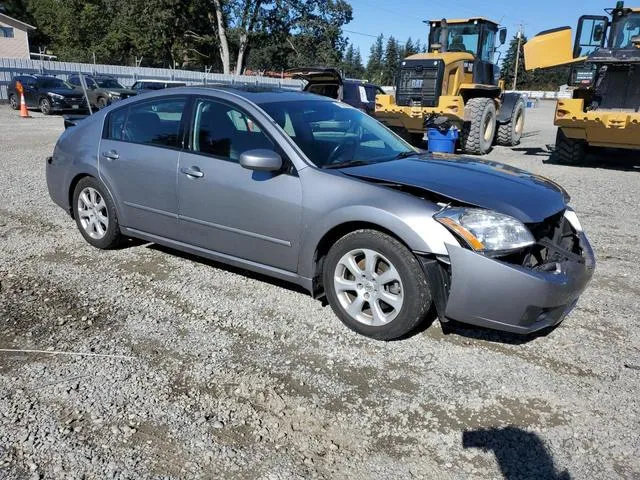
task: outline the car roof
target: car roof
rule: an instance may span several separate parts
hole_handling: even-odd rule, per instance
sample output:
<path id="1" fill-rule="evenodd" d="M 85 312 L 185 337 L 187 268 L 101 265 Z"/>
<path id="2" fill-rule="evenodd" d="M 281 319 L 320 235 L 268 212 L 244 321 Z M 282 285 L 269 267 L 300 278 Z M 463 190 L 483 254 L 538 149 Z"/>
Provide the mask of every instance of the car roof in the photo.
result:
<path id="1" fill-rule="evenodd" d="M 179 93 L 190 94 L 205 94 L 216 90 L 236 95 L 257 104 L 263 104 L 277 102 L 297 101 L 302 100 L 333 101 L 336 100 L 327 97 L 297 90 L 289 90 L 276 87 L 253 85 L 243 85 L 213 84 L 211 85 L 188 86 L 156 91 L 152 96 L 175 95 Z"/>
<path id="2" fill-rule="evenodd" d="M 186 84 L 186 82 L 182 81 L 168 80 L 148 79 L 137 79 L 136 82 L 160 83 L 167 84 L 173 83 Z"/>
<path id="3" fill-rule="evenodd" d="M 258 104 L 304 100 L 334 101 L 331 98 L 306 92 L 275 87 L 255 85 L 212 85 L 210 86 L 191 87 L 206 91 L 211 89 L 223 91 L 237 95 Z"/>

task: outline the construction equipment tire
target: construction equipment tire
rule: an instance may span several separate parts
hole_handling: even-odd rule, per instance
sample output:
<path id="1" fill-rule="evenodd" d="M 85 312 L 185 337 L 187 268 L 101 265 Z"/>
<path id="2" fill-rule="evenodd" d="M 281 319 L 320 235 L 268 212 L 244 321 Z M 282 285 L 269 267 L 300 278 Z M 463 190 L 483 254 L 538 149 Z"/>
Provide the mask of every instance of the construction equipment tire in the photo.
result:
<path id="1" fill-rule="evenodd" d="M 460 146 L 464 153 L 480 155 L 488 153 L 492 146 L 495 135 L 496 123 L 496 107 L 493 99 L 489 98 L 473 98 L 468 100 L 465 106 L 464 119 L 465 119 L 460 138 Z"/>
<path id="2" fill-rule="evenodd" d="M 515 104 L 511 113 L 511 117 L 507 123 L 498 126 L 496 137 L 496 144 L 504 146 L 514 146 L 519 144 L 524 130 L 525 110 L 525 105 L 524 101 L 521 97 Z"/>
<path id="3" fill-rule="evenodd" d="M 575 165 L 583 163 L 586 150 L 586 142 L 583 140 L 570 138 L 566 136 L 561 128 L 558 128 L 557 133 L 555 150 L 553 156 L 557 163 L 568 165 Z"/>

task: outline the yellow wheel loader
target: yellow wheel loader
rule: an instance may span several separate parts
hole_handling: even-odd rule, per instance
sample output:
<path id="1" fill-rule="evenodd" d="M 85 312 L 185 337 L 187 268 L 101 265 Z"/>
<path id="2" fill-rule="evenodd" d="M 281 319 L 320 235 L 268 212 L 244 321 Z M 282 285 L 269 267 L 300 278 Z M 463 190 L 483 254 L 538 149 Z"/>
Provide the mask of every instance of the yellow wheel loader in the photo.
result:
<path id="1" fill-rule="evenodd" d="M 524 128 L 525 108 L 524 99 L 517 92 L 506 93 L 496 80 L 498 69 L 494 62 L 497 36 L 500 44 L 505 44 L 506 30 L 493 21 L 481 17 L 473 18 L 430 21 L 429 46 L 428 52 L 409 56 L 401 61 L 397 79 L 395 96 L 380 94 L 376 96 L 375 117 L 380 121 L 413 143 L 421 142 L 427 127 L 447 124 L 458 128 L 460 135 L 460 147 L 463 152 L 473 154 L 486 154 L 494 143 L 510 146 L 519 144 Z"/>
<path id="2" fill-rule="evenodd" d="M 572 98 L 559 100 L 556 107 L 554 123 L 558 128 L 554 155 L 559 163 L 576 164 L 583 162 L 587 147 L 609 147 L 640 150 L 640 8 L 625 8 L 623 2 L 617 2 L 616 7 L 604 10 L 612 17 L 588 15 L 580 17 L 577 28 L 575 41 L 572 45 L 572 32 L 570 27 L 563 27 L 541 32 L 524 45 L 525 68 L 529 70 L 564 65 L 572 65 L 569 83 L 573 87 Z"/>

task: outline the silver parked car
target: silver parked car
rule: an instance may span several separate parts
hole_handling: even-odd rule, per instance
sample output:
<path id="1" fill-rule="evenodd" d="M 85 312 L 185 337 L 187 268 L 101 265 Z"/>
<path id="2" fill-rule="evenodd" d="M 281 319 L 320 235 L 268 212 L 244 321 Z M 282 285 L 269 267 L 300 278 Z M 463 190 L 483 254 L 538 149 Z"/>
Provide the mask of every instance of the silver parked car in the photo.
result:
<path id="1" fill-rule="evenodd" d="M 433 305 L 441 321 L 454 320 L 522 334 L 558 324 L 575 304 L 591 278 L 595 264 L 593 252 L 574 211 L 568 205 L 568 193 L 550 180 L 498 163 L 456 156 L 435 156 L 418 151 L 368 115 L 341 102 L 308 93 L 261 89 L 187 87 L 165 90 L 123 100 L 64 131 L 46 165 L 48 189 L 53 200 L 72 215 L 86 241 L 97 248 L 115 248 L 124 237 L 135 237 L 299 284 L 318 297 L 325 296 L 338 317 L 351 329 L 376 339 L 397 339 L 413 330 Z"/>

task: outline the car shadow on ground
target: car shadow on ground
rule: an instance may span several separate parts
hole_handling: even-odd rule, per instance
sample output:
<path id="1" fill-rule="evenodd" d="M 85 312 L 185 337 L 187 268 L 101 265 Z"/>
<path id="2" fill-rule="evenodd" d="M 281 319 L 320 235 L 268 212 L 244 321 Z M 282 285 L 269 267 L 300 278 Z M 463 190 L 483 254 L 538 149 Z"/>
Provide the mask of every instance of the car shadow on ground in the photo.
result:
<path id="1" fill-rule="evenodd" d="M 309 292 L 296 284 L 275 278 L 238 267 L 233 266 L 161 245 L 134 239 L 128 239 L 120 248 L 131 248 L 141 246 L 153 250 L 239 275 L 308 296 Z M 451 320 L 446 323 L 441 323 L 443 335 L 456 335 L 473 339 L 516 345 L 527 343 L 537 338 L 545 336 L 557 327 L 550 327 L 528 335 L 513 334 L 465 324 Z M 433 304 L 425 319 L 411 331 L 395 340 L 398 341 L 410 338 L 427 331 L 437 319 L 437 314 Z M 329 305 L 325 296 L 318 299 L 324 308 Z"/>
<path id="2" fill-rule="evenodd" d="M 512 426 L 501 428 L 492 428 L 463 431 L 462 436 L 462 444 L 465 449 L 479 449 L 485 452 L 492 451 L 496 458 L 503 477 L 508 480 L 525 480 L 534 479 L 557 480 L 570 480 L 571 476 L 568 471 L 558 471 L 556 467 L 552 456 L 545 446 L 543 441 L 537 434 Z"/>
<path id="3" fill-rule="evenodd" d="M 177 257 L 185 259 L 242 276 L 283 288 L 299 293 L 303 293 L 309 297 L 309 292 L 296 284 L 251 271 L 212 260 L 192 254 L 153 243 L 144 242 L 147 248 Z M 133 242 L 130 246 L 137 246 Z"/>
<path id="4" fill-rule="evenodd" d="M 520 345 L 525 344 L 542 337 L 545 337 L 556 329 L 558 325 L 545 328 L 533 333 L 527 334 L 521 334 L 505 332 L 476 326 L 462 323 L 452 320 L 445 323 L 441 323 L 442 331 L 445 336 L 450 335 L 455 335 L 472 339 L 477 340 L 514 345 Z"/>

